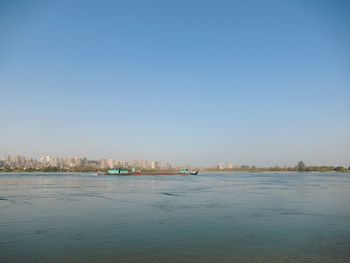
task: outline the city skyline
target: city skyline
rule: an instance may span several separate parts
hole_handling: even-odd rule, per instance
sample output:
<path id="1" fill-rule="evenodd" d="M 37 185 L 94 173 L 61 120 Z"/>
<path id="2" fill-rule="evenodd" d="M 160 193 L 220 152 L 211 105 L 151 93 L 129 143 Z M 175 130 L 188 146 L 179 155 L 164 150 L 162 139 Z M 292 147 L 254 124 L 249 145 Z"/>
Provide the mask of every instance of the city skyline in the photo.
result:
<path id="1" fill-rule="evenodd" d="M 63 156 L 59 156 L 50 154 L 46 155 L 42 155 L 38 157 L 21 155 L 22 154 L 9 154 L 5 153 L 2 158 L 0 155 L 0 168 L 1 166 L 1 161 L 7 161 L 14 164 L 18 164 L 30 162 L 39 163 L 49 166 L 58 167 L 62 166 L 71 167 L 88 166 L 104 168 L 123 167 L 133 167 L 157 169 L 161 169 L 179 167 L 194 167 L 211 168 L 215 167 L 220 170 L 227 169 L 231 169 L 241 167 L 258 167 L 262 168 L 281 167 L 295 167 L 296 163 L 289 165 L 280 164 L 276 163 L 272 165 L 259 165 L 252 163 L 239 163 L 232 160 L 223 160 L 215 162 L 198 165 L 191 163 L 175 163 L 170 160 L 158 159 L 122 159 L 113 157 L 91 158 L 84 155 L 79 156 L 75 155 Z M 348 164 L 324 164 L 306 163 L 310 166 L 320 167 L 324 166 L 343 167 L 350 167 Z"/>
<path id="2" fill-rule="evenodd" d="M 117 157 L 124 160 L 143 159 L 152 160 L 165 159 L 177 164 L 188 163 L 198 166 L 232 161 L 239 164 L 252 164 L 260 166 L 292 166 L 300 160 L 316 165 L 350 165 L 350 31 L 349 4 L 345 1 L 263 1 L 189 1 L 153 1 L 151 5 L 143 1 L 110 1 L 99 3 L 87 1 L 31 2 L 5 1 L 0 4 L 0 26 L 4 29 L 0 46 L 0 92 L 2 99 L 0 105 L 0 153 L 18 154 L 37 157 L 47 154 L 58 156 L 87 156 L 93 159 Z"/>
<path id="3" fill-rule="evenodd" d="M 191 167 L 192 165 L 188 164 L 174 165 L 167 161 L 163 160 L 141 160 L 137 159 L 131 160 L 122 160 L 114 158 L 103 158 L 94 160 L 86 157 L 87 156 L 61 157 L 50 155 L 44 155 L 39 158 L 35 158 L 21 155 L 5 155 L 4 158 L 0 158 L 0 168 L 9 167 L 16 168 L 39 168 L 50 167 L 69 168 L 86 167 L 106 169 L 106 168 L 127 167 L 135 167 L 147 169 L 171 169 L 175 167 Z M 233 168 L 232 163 L 227 164 L 227 168 Z M 219 166 L 217 167 L 222 167 L 221 163 Z"/>
<path id="4" fill-rule="evenodd" d="M 93 162 L 98 161 L 101 166 L 109 167 L 124 166 L 136 166 L 146 168 L 150 168 L 154 169 L 159 168 L 165 168 L 173 166 L 192 166 L 189 163 L 185 164 L 176 164 L 172 163 L 167 160 L 163 160 L 159 159 L 155 160 L 139 159 L 127 160 L 123 160 L 116 158 L 102 158 L 92 159 L 85 156 L 65 156 L 45 155 L 39 156 L 41 157 L 26 156 L 18 154 L 6 154 L 2 157 L 0 157 L 0 161 L 9 161 L 15 163 L 19 163 L 29 161 L 35 161 L 52 166 L 59 166 L 60 162 L 80 164 L 77 166 L 81 166 L 84 161 Z M 232 160 L 223 167 L 231 168 L 233 167 Z M 223 166 L 222 162 L 215 164 L 215 166 Z M 212 167 L 209 164 L 208 167 Z"/>
<path id="5" fill-rule="evenodd" d="M 65 172 L 75 172 L 94 173 L 95 175 L 108 174 L 117 172 L 119 174 L 121 170 L 125 173 L 139 174 L 148 172 L 151 175 L 171 174 L 186 173 L 193 170 L 193 175 L 197 175 L 200 170 L 207 172 L 215 172 L 219 171 L 224 172 L 297 172 L 350 172 L 350 166 L 345 166 L 339 165 L 335 166 L 323 165 L 315 165 L 305 164 L 302 160 L 293 166 L 282 166 L 276 165 L 267 167 L 263 167 L 254 165 L 241 165 L 230 162 L 226 163 L 221 162 L 214 165 L 198 166 L 194 166 L 190 164 L 173 165 L 167 161 L 153 160 L 138 160 L 126 161 L 115 159 L 108 159 L 92 160 L 85 157 L 70 157 L 60 158 L 56 156 L 49 155 L 43 156 L 37 159 L 18 155 L 8 155 L 0 161 L 0 172 Z"/>

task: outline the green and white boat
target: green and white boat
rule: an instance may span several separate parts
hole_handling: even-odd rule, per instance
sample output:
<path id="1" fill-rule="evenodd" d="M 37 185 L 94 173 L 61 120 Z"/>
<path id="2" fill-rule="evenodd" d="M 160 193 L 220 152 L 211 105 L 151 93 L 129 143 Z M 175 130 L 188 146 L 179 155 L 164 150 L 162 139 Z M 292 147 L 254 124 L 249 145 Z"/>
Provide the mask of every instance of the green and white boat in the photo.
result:
<path id="1" fill-rule="evenodd" d="M 118 168 L 114 169 L 111 169 L 106 172 L 106 175 L 121 175 L 119 176 L 131 175 L 135 173 L 135 168 L 132 168 L 131 170 L 123 168 Z"/>
<path id="2" fill-rule="evenodd" d="M 180 169 L 179 174 L 186 175 L 196 175 L 200 172 L 197 170 L 193 170 L 186 168 L 182 168 L 184 169 Z"/>

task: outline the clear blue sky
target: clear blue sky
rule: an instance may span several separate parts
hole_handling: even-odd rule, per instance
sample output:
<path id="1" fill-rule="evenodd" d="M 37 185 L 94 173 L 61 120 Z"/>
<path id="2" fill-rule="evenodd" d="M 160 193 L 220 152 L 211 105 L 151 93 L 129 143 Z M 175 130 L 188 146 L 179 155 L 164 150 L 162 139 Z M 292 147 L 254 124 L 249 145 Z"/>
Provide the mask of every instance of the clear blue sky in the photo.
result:
<path id="1" fill-rule="evenodd" d="M 350 1 L 160 1 L 126 1 L 0 1 L 0 153 L 19 154 L 37 157 L 44 154 L 63 156 L 83 155 L 91 158 L 144 159 L 168 160 L 174 163 L 189 163 L 200 165 L 231 161 L 235 164 L 278 165 L 293 165 L 301 159 L 307 164 L 350 165 Z"/>

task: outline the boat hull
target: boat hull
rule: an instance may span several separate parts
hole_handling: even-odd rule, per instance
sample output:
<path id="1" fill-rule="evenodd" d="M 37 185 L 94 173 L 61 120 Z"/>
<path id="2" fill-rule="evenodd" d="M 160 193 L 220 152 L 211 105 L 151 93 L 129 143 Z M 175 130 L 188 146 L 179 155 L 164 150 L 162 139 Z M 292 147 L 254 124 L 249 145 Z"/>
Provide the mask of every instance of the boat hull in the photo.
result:
<path id="1" fill-rule="evenodd" d="M 129 176 L 133 175 L 138 176 L 166 176 L 177 175 L 184 176 L 193 175 L 197 175 L 199 171 L 191 171 L 181 172 L 183 171 L 175 172 L 141 172 L 143 171 L 127 172 L 125 170 L 121 172 L 120 171 L 120 170 L 110 170 L 105 173 L 105 175 L 116 176 Z"/>

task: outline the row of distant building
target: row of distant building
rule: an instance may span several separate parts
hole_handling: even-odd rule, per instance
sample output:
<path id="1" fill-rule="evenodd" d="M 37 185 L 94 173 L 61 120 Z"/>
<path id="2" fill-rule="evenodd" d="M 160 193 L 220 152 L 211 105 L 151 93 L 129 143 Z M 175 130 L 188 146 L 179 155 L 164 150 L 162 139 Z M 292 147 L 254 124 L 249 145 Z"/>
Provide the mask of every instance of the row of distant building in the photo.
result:
<path id="1" fill-rule="evenodd" d="M 220 170 L 229 169 L 233 169 L 234 167 L 233 163 L 229 162 L 231 163 L 227 163 L 226 165 L 222 164 L 218 164 L 216 168 L 218 168 Z"/>
<path id="2" fill-rule="evenodd" d="M 43 156 L 38 159 L 28 158 L 23 156 L 17 155 L 13 156 L 9 155 L 2 160 L 0 160 L 0 167 L 19 168 L 24 168 L 33 169 L 49 167 L 66 168 L 89 167 L 105 169 L 108 168 L 113 168 L 120 167 L 118 168 L 136 167 L 142 169 L 170 169 L 172 168 L 170 164 L 164 161 L 135 160 L 129 163 L 129 162 L 120 160 L 112 159 L 90 160 L 85 157 L 61 158 L 54 156 L 49 155 Z"/>

